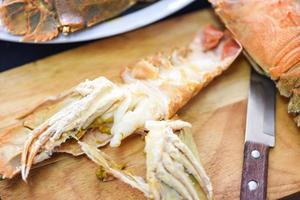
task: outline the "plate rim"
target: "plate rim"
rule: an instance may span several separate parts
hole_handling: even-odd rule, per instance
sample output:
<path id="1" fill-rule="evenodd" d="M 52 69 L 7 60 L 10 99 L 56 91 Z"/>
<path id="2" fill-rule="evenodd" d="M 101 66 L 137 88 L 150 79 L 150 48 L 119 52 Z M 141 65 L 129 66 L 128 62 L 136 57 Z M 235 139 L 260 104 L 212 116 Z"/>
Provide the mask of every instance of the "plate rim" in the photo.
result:
<path id="1" fill-rule="evenodd" d="M 172 14 L 183 8 L 191 3 L 196 0 L 161 0 L 146 7 L 123 16 L 112 19 L 106 22 L 100 23 L 82 31 L 81 31 L 65 36 L 62 34 L 58 37 L 50 41 L 42 42 L 26 41 L 22 41 L 22 36 L 15 36 L 10 34 L 4 30 L 0 30 L 0 40 L 10 42 L 20 43 L 27 44 L 61 44 L 74 43 L 85 42 L 109 37 L 117 35 L 131 31 L 145 26 L 151 24 Z M 168 8 L 163 10 L 163 12 L 153 12 L 158 8 L 162 8 L 161 7 Z M 106 32 L 99 34 L 95 34 L 95 32 L 102 31 L 106 30 Z M 140 18 L 144 15 L 148 16 L 145 21 L 145 18 Z M 85 36 L 90 35 L 91 36 Z"/>

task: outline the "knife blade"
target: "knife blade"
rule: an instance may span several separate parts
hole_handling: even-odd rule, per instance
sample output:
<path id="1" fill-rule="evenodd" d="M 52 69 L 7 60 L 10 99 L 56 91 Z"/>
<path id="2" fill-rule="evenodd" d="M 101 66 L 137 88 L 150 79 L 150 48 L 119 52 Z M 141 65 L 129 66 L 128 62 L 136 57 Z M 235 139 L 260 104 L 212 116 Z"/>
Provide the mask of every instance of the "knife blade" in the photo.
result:
<path id="1" fill-rule="evenodd" d="M 248 99 L 246 127 L 245 136 L 244 153 L 243 170 L 242 174 L 240 200 L 262 200 L 266 199 L 267 185 L 267 173 L 268 163 L 269 147 L 275 147 L 275 87 L 273 82 L 266 77 L 257 73 L 253 70 L 251 70 L 250 86 Z"/>

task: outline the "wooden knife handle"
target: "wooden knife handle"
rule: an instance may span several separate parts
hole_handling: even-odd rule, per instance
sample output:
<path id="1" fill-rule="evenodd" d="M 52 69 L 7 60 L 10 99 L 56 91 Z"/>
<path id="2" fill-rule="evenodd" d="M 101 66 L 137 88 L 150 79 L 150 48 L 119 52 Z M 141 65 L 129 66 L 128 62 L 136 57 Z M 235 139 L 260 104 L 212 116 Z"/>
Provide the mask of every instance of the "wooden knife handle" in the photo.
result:
<path id="1" fill-rule="evenodd" d="M 244 154 L 243 169 L 242 176 L 241 187 L 240 200 L 265 200 L 267 192 L 267 176 L 269 147 L 265 145 L 252 142 L 246 142 L 244 148 Z"/>

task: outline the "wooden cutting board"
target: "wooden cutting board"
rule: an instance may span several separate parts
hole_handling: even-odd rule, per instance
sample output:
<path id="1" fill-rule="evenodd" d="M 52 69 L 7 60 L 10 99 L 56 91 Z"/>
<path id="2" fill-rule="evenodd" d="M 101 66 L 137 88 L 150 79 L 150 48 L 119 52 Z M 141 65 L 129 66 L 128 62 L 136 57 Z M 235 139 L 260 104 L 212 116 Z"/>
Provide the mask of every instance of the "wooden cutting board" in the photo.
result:
<path id="1" fill-rule="evenodd" d="M 174 47 L 183 45 L 190 41 L 199 28 L 208 23 L 217 24 L 217 20 L 211 11 L 205 10 L 152 25 L 142 29 L 118 36 L 98 41 L 82 47 L 49 57 L 0 74 L 0 132 L 16 122 L 15 118 L 48 96 L 57 94 L 88 78 L 92 79 L 98 76 L 105 76 L 113 80 L 118 80 L 121 68 L 141 58 L 159 51 L 168 51 Z M 179 117 L 192 123 L 194 136 L 204 166 L 213 183 L 215 198 L 228 200 L 239 199 L 241 173 L 247 97 L 250 67 L 242 56 L 223 75 L 214 81 L 198 95 L 189 102 L 179 113 Z M 114 199 L 145 199 L 141 193 L 119 181 L 102 182 L 96 178 L 95 172 L 98 167 L 84 156 L 76 158 L 68 155 L 57 155 L 45 162 L 44 166 L 32 170 L 27 184 L 22 181 L 19 176 L 11 180 L 0 181 L 0 195 L 2 200 L 29 199 L 99 199 L 103 200 Z M 275 199 L 300 190 L 300 133 L 286 112 L 287 100 L 277 96 L 277 127 L 276 148 L 270 151 L 268 198 Z M 127 169 L 139 175 L 144 176 L 145 170 L 143 149 L 144 143 L 140 136 L 132 136 L 124 141 L 120 148 L 104 148 L 118 163 L 126 163 Z"/>

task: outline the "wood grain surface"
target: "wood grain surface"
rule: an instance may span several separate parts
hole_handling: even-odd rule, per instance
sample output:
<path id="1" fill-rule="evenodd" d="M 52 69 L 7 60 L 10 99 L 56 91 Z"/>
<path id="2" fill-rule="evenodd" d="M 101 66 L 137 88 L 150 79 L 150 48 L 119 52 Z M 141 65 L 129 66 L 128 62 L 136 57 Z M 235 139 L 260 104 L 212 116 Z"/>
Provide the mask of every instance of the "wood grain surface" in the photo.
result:
<path id="1" fill-rule="evenodd" d="M 6 128 L 17 122 L 15 118 L 48 96 L 57 94 L 88 78 L 92 79 L 98 76 L 104 76 L 117 81 L 121 68 L 141 58 L 159 51 L 168 51 L 177 46 L 183 45 L 190 41 L 199 28 L 208 23 L 217 24 L 217 20 L 211 11 L 206 10 L 158 23 L 142 29 L 118 36 L 94 42 L 88 45 L 40 60 L 0 74 L 0 133 Z M 202 162 L 212 181 L 216 200 L 230 200 L 239 199 L 243 153 L 246 108 L 250 67 L 241 56 L 222 76 L 218 78 L 180 110 L 179 117 L 192 123 L 194 136 Z M 122 199 L 145 199 L 140 192 L 117 180 L 106 182 L 99 181 L 95 175 L 96 165 L 84 156 L 76 158 L 68 155 L 57 155 L 44 163 L 44 166 L 32 170 L 27 184 L 21 181 L 19 175 L 11 180 L 0 181 L 0 195 L 3 200 L 52 199 L 99 199 L 103 200 Z M 270 151 L 268 186 L 268 199 L 275 199 L 300 190 L 300 134 L 292 119 L 287 113 L 287 103 L 285 99 L 277 97 L 276 147 Z M 132 136 L 123 143 L 120 148 L 104 148 L 118 163 L 126 163 L 127 169 L 143 177 L 145 173 L 144 143 L 140 136 Z"/>
<path id="2" fill-rule="evenodd" d="M 267 189 L 268 167 L 269 151 L 269 147 L 266 145 L 253 142 L 247 141 L 244 146 L 244 153 L 243 166 L 241 186 L 241 192 L 240 194 L 241 200 L 266 200 Z M 257 184 L 255 188 L 251 189 L 248 184 L 252 181 Z M 253 150 L 258 152 L 258 157 L 254 157 L 252 154 Z"/>

